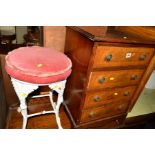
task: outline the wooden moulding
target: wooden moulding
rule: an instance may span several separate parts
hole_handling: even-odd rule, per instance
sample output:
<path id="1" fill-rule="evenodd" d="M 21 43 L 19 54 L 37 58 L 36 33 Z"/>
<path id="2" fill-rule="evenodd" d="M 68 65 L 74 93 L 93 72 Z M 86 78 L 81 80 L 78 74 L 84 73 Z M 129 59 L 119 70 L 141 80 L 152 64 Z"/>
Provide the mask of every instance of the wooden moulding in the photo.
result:
<path id="1" fill-rule="evenodd" d="M 94 40 L 104 38 L 104 35 L 105 37 L 108 30 L 108 27 L 106 26 L 71 26 L 70 28 L 74 29 L 75 31 L 79 32 L 83 35 L 90 39 L 90 40 Z"/>
<path id="2" fill-rule="evenodd" d="M 102 42 L 120 43 L 135 44 L 139 45 L 142 44 L 143 44 L 144 47 L 145 43 L 147 45 L 155 45 L 155 39 L 151 39 L 149 35 L 144 35 L 146 36 L 140 35 L 144 32 L 139 31 L 135 33 L 131 33 L 127 28 L 127 31 L 124 30 L 126 29 L 121 29 L 121 30 L 114 26 L 92 26 L 92 28 L 90 28 L 86 26 L 82 26 L 82 28 L 79 26 L 68 26 L 75 31 L 79 32 L 80 34 L 93 41 Z M 152 28 L 155 29 L 155 27 Z M 100 31 L 100 35 L 99 33 Z"/>

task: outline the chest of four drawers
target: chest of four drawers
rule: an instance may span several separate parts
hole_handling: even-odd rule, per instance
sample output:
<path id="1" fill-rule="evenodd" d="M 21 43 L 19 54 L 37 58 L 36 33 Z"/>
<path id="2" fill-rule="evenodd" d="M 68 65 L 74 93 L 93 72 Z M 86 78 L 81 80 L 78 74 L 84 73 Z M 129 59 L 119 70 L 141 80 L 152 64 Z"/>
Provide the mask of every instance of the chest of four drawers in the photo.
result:
<path id="1" fill-rule="evenodd" d="M 65 93 L 65 99 L 68 110 L 71 117 L 76 127 L 88 127 L 97 126 L 101 124 L 108 123 L 105 127 L 111 127 L 111 128 L 119 126 L 124 120 L 126 115 L 129 108 L 130 103 L 139 85 L 154 54 L 154 49 L 155 48 L 141 45 L 118 43 L 108 43 L 100 41 L 94 41 L 67 27 L 66 39 L 65 52 L 71 59 L 73 64 L 72 73 L 67 83 Z"/>
<path id="2" fill-rule="evenodd" d="M 84 97 L 84 101 L 81 115 L 80 122 L 86 122 L 95 119 L 111 117 L 117 115 L 122 114 L 126 112 L 131 99 L 145 71 L 145 66 L 147 66 L 152 56 L 154 50 L 153 48 L 135 47 L 128 47 L 98 46 L 94 48 L 94 55 L 92 59 L 92 63 L 90 67 L 90 72 L 87 79 L 86 92 Z M 123 69 L 118 68 L 123 66 Z"/>

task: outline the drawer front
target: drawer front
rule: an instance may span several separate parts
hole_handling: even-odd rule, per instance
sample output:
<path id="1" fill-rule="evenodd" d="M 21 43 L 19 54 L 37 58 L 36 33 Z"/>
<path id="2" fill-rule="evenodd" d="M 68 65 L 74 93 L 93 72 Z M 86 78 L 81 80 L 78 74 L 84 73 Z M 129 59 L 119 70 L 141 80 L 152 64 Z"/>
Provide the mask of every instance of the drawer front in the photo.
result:
<path id="1" fill-rule="evenodd" d="M 122 126 L 125 119 L 121 118 L 116 118 L 112 120 L 108 120 L 103 123 L 105 123 L 104 126 L 103 126 L 99 128 L 106 129 L 119 128 L 121 126 Z"/>
<path id="2" fill-rule="evenodd" d="M 102 46 L 98 46 L 96 49 L 95 54 L 93 66 L 93 68 L 107 67 L 124 66 L 135 66 L 142 65 L 140 66 L 146 65 L 148 64 L 150 60 L 153 55 L 154 51 L 154 48 L 136 47 L 118 47 Z"/>
<path id="3" fill-rule="evenodd" d="M 110 88 L 120 86 L 125 86 L 134 85 L 138 84 L 143 74 L 144 70 L 140 69 L 138 70 L 128 70 L 112 71 L 105 71 L 91 72 L 89 77 L 88 86 L 87 84 L 87 89 L 91 89 L 104 88 Z"/>
<path id="4" fill-rule="evenodd" d="M 96 121 L 95 119 L 95 121 L 91 121 L 87 123 L 84 123 L 79 126 L 79 128 L 82 128 L 87 129 L 85 128 L 93 129 L 98 128 L 96 129 L 102 128 L 100 129 L 118 128 L 122 126 L 125 120 L 126 116 L 126 114 L 122 115 L 110 118 L 111 119 L 107 118 L 109 119 L 105 118 L 107 119 L 100 119 Z"/>
<path id="5" fill-rule="evenodd" d="M 86 95 L 83 109 L 86 109 L 96 107 L 103 106 L 104 104 L 108 104 L 109 102 L 109 105 L 112 101 L 114 103 L 120 101 L 129 101 L 133 95 L 134 92 L 136 88 L 136 86 L 130 86 L 132 87 L 116 88 L 104 91 L 100 91 L 91 93 L 87 93 Z"/>
<path id="6" fill-rule="evenodd" d="M 102 107 L 96 108 L 94 108 L 90 110 L 86 110 L 82 112 L 81 118 L 81 122 L 86 122 L 90 120 L 98 119 L 104 117 L 110 117 L 116 115 L 122 114 L 122 113 L 126 112 L 128 104 L 128 102 L 124 102 L 120 101 L 121 102 L 113 103 L 106 104 Z"/>

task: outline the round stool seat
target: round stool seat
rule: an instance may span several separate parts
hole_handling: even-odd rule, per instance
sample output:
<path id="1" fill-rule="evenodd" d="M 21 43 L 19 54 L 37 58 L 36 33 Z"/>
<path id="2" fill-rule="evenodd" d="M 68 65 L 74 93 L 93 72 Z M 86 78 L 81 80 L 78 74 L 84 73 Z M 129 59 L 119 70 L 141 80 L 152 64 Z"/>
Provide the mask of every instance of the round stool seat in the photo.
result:
<path id="1" fill-rule="evenodd" d="M 67 78 L 70 75 L 71 71 L 72 64 L 69 58 L 64 54 L 53 49 L 49 48 L 42 47 L 36 46 L 32 46 L 34 47 L 22 47 L 14 50 L 8 53 L 6 57 L 6 63 L 5 67 L 8 74 L 12 77 L 19 80 L 26 82 L 40 84 L 47 84 L 63 80 Z"/>

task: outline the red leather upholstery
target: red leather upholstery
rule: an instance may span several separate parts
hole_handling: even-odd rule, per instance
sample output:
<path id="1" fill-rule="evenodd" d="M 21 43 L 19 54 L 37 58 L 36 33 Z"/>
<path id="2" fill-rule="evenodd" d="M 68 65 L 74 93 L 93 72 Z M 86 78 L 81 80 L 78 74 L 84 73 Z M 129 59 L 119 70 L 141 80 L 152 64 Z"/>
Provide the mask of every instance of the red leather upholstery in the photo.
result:
<path id="1" fill-rule="evenodd" d="M 37 46 L 32 46 L 34 47 L 24 47 L 16 49 L 8 53 L 6 57 L 6 63 L 5 67 L 8 74 L 13 77 L 19 80 L 31 83 L 44 84 L 52 83 L 53 82 L 60 81 L 65 79 L 69 76 L 71 72 L 71 68 L 72 64 L 70 60 L 67 56 L 62 53 L 50 48 L 41 47 Z"/>

